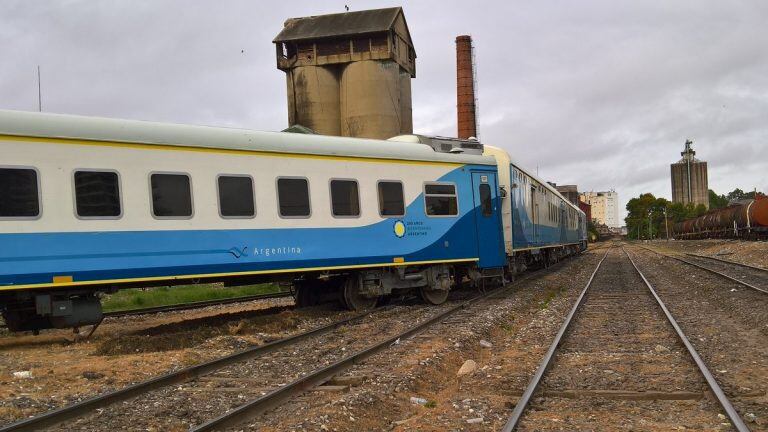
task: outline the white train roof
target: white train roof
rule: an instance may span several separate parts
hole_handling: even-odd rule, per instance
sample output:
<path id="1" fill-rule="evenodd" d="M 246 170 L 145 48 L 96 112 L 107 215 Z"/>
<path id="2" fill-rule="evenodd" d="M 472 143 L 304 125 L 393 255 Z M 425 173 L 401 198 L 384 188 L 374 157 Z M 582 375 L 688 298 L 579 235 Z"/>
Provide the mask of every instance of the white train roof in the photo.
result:
<path id="1" fill-rule="evenodd" d="M 495 158 L 488 156 L 436 152 L 430 145 L 415 142 L 391 141 L 279 132 L 266 132 L 243 129 L 186 125 L 44 113 L 0 110 L 0 135 L 75 139 L 95 141 L 133 143 L 267 152 L 403 160 L 472 164 L 495 165 Z"/>
<path id="2" fill-rule="evenodd" d="M 523 173 L 537 182 L 556 196 L 562 199 L 570 207 L 583 214 L 583 211 L 576 205 L 575 205 L 566 198 L 555 188 L 548 183 L 524 168 L 511 157 L 508 152 L 498 147 L 487 145 L 483 146 L 488 154 L 498 154 L 500 153 L 504 156 L 498 156 L 507 160 L 498 162 L 501 163 L 508 163 Z"/>

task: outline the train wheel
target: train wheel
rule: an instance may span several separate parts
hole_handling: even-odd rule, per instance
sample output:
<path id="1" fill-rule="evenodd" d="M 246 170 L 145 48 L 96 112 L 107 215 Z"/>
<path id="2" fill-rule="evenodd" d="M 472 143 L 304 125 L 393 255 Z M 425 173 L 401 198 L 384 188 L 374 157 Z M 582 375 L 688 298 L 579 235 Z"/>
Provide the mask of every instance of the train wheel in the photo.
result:
<path id="1" fill-rule="evenodd" d="M 442 304 L 446 301 L 448 296 L 449 290 L 435 289 L 431 289 L 427 286 L 423 286 L 418 288 L 419 295 L 423 301 L 429 304 L 436 305 Z"/>
<path id="2" fill-rule="evenodd" d="M 355 274 L 348 276 L 341 289 L 341 297 L 344 304 L 348 309 L 356 311 L 362 311 L 374 308 L 378 300 L 378 297 L 370 297 L 364 296 L 361 292 L 361 284 L 360 277 Z"/>

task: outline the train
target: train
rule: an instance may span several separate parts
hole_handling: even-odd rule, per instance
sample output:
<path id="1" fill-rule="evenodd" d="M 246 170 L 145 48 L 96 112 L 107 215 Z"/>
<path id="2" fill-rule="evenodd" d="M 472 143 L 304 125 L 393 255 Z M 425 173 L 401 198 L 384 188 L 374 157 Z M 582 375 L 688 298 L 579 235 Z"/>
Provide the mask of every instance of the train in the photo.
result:
<path id="1" fill-rule="evenodd" d="M 753 240 L 768 238 L 768 198 L 758 195 L 756 199 L 741 200 L 733 203 L 724 208 L 712 210 L 701 216 L 673 224 L 673 234 L 676 239 L 734 238 Z"/>
<path id="2" fill-rule="evenodd" d="M 311 305 L 334 297 L 351 310 L 364 310 L 393 295 L 414 291 L 427 303 L 440 304 L 459 282 L 481 285 L 489 281 L 509 280 L 529 267 L 546 266 L 587 248 L 585 214 L 552 187 L 512 160 L 506 151 L 474 140 L 407 135 L 381 140 L 173 124 L 0 110 L 0 306 L 7 327 L 13 332 L 98 325 L 102 318 L 100 295 L 126 288 L 221 282 L 228 286 L 268 282 L 290 284 L 300 305 Z"/>

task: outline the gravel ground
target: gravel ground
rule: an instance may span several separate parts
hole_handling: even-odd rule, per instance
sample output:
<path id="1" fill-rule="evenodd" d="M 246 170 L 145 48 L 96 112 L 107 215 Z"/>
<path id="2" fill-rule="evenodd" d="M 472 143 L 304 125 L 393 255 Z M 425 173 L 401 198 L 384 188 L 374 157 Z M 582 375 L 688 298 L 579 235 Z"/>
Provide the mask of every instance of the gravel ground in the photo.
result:
<path id="1" fill-rule="evenodd" d="M 62 330 L 48 331 L 38 336 L 11 334 L 0 334 L 0 425 L 45 411 L 180 368 L 225 355 L 255 345 L 326 324 L 349 315 L 333 307 L 292 310 L 292 298 L 261 300 L 247 303 L 217 306 L 200 309 L 106 320 L 90 340 L 73 343 L 65 339 L 72 334 Z M 14 372 L 29 371 L 30 378 L 14 377 Z"/>
<path id="2" fill-rule="evenodd" d="M 667 252 L 685 252 L 711 256 L 761 267 L 768 268 L 768 242 L 764 241 L 747 241 L 716 239 L 708 240 L 660 241 L 655 241 L 643 243 L 645 245 L 659 248 Z"/>
<path id="3" fill-rule="evenodd" d="M 481 304 L 383 352 L 348 370 L 343 376 L 361 381 L 340 392 L 314 391 L 292 401 L 241 427 L 245 430 L 276 431 L 319 430 L 346 431 L 377 430 L 497 430 L 505 421 L 516 398 L 515 391 L 523 389 L 567 311 L 602 255 L 588 253 L 567 261 L 550 270 L 533 273 L 528 279 L 515 284 L 508 296 Z M 456 373 L 467 359 L 476 362 L 476 370 L 460 378 Z M 424 399 L 423 404 L 410 402 L 412 397 Z"/>
<path id="4" fill-rule="evenodd" d="M 728 396 L 753 431 L 768 430 L 768 346 L 768 295 L 747 288 L 710 273 L 638 248 L 632 248 L 631 252 L 638 265 L 657 290 Z"/>
<path id="5" fill-rule="evenodd" d="M 456 304 L 456 300 L 437 307 L 431 307 L 413 300 L 405 304 L 375 311 L 368 317 L 320 336 L 299 342 L 253 359 L 228 366 L 200 379 L 161 389 L 128 401 L 99 410 L 96 414 L 61 425 L 66 430 L 98 431 L 106 429 L 113 430 L 186 430 L 192 425 L 200 424 L 244 403 L 315 370 L 334 362 L 379 340 L 390 337 L 414 323 L 428 318 Z M 453 297 L 463 297 L 466 292 L 457 292 Z"/>

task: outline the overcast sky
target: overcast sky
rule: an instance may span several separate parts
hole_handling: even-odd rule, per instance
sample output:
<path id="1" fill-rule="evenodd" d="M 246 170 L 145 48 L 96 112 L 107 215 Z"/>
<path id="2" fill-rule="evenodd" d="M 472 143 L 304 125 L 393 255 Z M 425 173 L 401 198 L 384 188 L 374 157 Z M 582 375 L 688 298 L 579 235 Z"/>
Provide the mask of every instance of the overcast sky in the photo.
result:
<path id="1" fill-rule="evenodd" d="M 693 138 L 697 156 L 709 163 L 709 187 L 721 194 L 736 188 L 768 190 L 768 1 L 738 1 L 456 1 L 269 1 L 23 1 L 0 0 L 0 109 L 37 110 L 37 64 L 42 68 L 43 111 L 51 112 L 280 131 L 288 125 L 284 73 L 276 69 L 273 40 L 286 18 L 340 12 L 346 3 L 353 10 L 403 5 L 417 53 L 417 77 L 413 82 L 414 129 L 418 133 L 455 136 L 455 35 L 471 34 L 475 41 L 479 86 L 480 135 L 483 142 L 505 148 L 523 165 L 558 184 L 576 183 L 581 190 L 617 190 L 623 207 L 628 199 L 645 191 L 670 198 L 669 164 L 679 159 L 686 138 Z"/>

